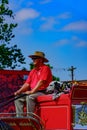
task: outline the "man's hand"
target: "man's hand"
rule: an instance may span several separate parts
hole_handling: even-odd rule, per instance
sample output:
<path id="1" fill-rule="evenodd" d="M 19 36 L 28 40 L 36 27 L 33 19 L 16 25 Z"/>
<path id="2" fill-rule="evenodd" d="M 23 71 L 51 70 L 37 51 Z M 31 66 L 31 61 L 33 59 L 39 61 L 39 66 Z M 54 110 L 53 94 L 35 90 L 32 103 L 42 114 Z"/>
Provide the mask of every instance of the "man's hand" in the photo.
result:
<path id="1" fill-rule="evenodd" d="M 14 93 L 15 96 L 20 94 L 23 93 L 29 89 L 29 84 L 25 83 L 24 83 L 22 87 L 21 85 L 21 88 Z"/>
<path id="2" fill-rule="evenodd" d="M 21 94 L 19 90 L 14 93 L 15 97 L 16 96 L 20 94 Z"/>

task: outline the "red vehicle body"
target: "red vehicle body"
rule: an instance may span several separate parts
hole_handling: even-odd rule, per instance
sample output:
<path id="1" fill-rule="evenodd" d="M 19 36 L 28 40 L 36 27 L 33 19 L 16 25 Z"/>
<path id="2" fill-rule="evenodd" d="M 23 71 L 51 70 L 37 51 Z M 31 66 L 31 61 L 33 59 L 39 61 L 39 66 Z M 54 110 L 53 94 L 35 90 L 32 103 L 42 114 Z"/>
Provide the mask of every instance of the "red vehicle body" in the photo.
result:
<path id="1" fill-rule="evenodd" d="M 9 125 L 15 130 L 54 130 L 80 130 L 81 127 L 81 130 L 87 130 L 87 85 L 74 85 L 69 93 L 65 94 L 63 94 L 59 97 L 54 100 L 52 98 L 52 94 L 42 95 L 44 96 L 39 96 L 37 99 L 37 105 L 35 114 L 31 114 L 30 117 L 24 117 L 18 118 L 14 115 L 15 113 L 15 108 L 13 102 L 8 105 L 6 109 L 6 106 L 3 110 L 3 108 L 0 110 L 1 114 L 1 120 Z M 8 74 L 5 71 L 3 75 L 1 74 L 0 76 L 3 76 L 4 82 L 2 83 L 5 83 L 5 77 L 10 77 L 10 81 L 9 83 L 8 81 L 8 85 L 11 88 L 4 90 L 4 93 L 1 93 L 3 97 L 4 97 L 8 96 L 6 94 L 10 95 L 9 94 L 10 91 L 14 92 L 17 88 L 18 85 L 23 83 L 25 79 L 24 78 L 25 75 L 28 75 L 28 72 L 20 72 L 22 73 L 13 72 Z M 15 81 L 19 80 L 18 76 L 21 76 L 21 81 L 20 83 L 20 79 L 16 85 L 14 81 L 14 85 L 12 81 L 13 77 L 15 77 Z M 11 77 L 8 75 L 12 75 Z M 0 88 L 0 92 L 2 92 L 1 90 Z M 12 82 L 12 86 L 11 85 Z M 5 87 L 5 84 L 4 85 Z"/>

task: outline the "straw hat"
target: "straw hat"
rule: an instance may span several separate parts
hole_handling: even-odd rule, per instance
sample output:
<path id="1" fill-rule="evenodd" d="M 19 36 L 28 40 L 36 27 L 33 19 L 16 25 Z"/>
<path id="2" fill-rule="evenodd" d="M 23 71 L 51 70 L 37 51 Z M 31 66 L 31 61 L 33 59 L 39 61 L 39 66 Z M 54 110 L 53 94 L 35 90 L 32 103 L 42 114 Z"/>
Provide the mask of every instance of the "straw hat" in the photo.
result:
<path id="1" fill-rule="evenodd" d="M 39 57 L 43 59 L 45 63 L 46 62 L 49 62 L 47 58 L 45 58 L 45 54 L 44 53 L 39 51 L 35 51 L 34 54 L 28 56 L 31 58 Z"/>

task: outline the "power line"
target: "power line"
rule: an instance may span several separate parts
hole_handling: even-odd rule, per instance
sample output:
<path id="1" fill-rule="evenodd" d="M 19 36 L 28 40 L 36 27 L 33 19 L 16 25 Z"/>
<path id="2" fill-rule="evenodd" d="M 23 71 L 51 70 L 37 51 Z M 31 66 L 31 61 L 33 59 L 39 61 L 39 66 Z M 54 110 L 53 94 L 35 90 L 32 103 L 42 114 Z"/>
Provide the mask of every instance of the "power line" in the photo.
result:
<path id="1" fill-rule="evenodd" d="M 57 68 L 53 67 L 53 70 L 57 72 L 60 71 L 70 71 L 71 73 L 71 79 L 73 82 L 74 78 L 74 72 L 76 68 L 77 67 L 72 66 L 69 68 Z"/>
<path id="2" fill-rule="evenodd" d="M 66 71 L 68 69 L 66 68 L 57 68 L 53 67 L 53 70 L 56 71 Z"/>

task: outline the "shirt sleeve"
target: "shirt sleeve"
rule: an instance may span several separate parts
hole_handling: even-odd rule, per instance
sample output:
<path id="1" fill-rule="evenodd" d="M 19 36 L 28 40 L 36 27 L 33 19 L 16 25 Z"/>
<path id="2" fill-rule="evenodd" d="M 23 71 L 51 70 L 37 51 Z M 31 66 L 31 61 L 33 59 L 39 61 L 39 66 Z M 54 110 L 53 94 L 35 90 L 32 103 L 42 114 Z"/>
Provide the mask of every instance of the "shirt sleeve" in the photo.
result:
<path id="1" fill-rule="evenodd" d="M 24 82 L 30 84 L 31 80 L 32 72 L 31 70 L 26 81 Z"/>

